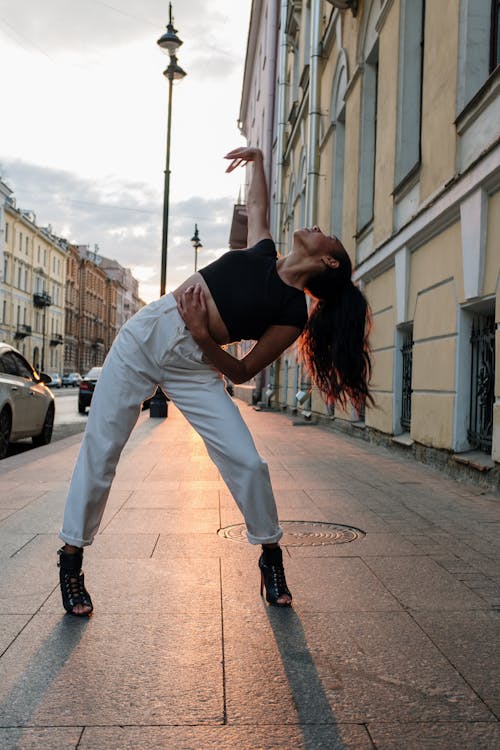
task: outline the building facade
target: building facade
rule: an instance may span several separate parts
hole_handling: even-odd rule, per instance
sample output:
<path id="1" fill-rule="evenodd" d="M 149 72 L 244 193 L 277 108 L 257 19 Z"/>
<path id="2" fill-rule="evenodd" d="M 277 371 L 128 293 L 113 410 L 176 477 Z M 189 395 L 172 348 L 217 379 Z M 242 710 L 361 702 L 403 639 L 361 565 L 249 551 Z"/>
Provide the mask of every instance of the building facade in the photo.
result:
<path id="1" fill-rule="evenodd" d="M 17 209 L 13 197 L 7 197 L 4 207 L 3 238 L 3 259 L 2 296 L 0 314 L 0 338 L 16 347 L 39 369 L 51 372 L 62 372 L 63 360 L 63 347 L 66 258 L 67 251 L 65 242 L 53 234 L 51 228 L 37 227 L 35 213 Z"/>
<path id="2" fill-rule="evenodd" d="M 274 233 L 283 252 L 289 252 L 295 228 L 316 225 L 341 239 L 353 261 L 356 279 L 369 299 L 373 316 L 372 344 L 374 352 L 373 394 L 377 405 L 360 414 L 335 408 L 334 420 L 355 425 L 409 446 L 421 446 L 453 455 L 457 461 L 493 466 L 500 460 L 500 386 L 498 345 L 500 244 L 500 132 L 499 3 L 491 0 L 345 0 L 284 0 L 280 7 L 274 134 Z M 288 351 L 274 370 L 274 404 L 331 417 L 316 388 L 312 388 L 293 351 Z"/>
<path id="3" fill-rule="evenodd" d="M 116 282 L 116 329 L 118 330 L 140 309 L 144 306 L 144 302 L 139 295 L 139 286 L 138 281 L 133 275 L 131 270 L 122 266 L 118 261 L 101 256 L 100 262 L 101 268 L 105 271 L 109 278 Z"/>

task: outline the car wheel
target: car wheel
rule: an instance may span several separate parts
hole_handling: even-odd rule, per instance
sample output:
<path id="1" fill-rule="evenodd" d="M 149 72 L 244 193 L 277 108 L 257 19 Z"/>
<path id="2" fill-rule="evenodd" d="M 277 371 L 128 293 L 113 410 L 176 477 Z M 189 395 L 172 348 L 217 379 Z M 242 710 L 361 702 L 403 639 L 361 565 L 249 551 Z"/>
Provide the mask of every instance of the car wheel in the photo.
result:
<path id="1" fill-rule="evenodd" d="M 84 404 L 82 404 L 79 400 L 78 407 L 78 412 L 81 414 L 85 414 L 86 412 L 86 408 Z"/>
<path id="2" fill-rule="evenodd" d="M 10 436 L 12 423 L 12 419 L 10 411 L 8 408 L 4 408 L 0 415 L 0 459 L 5 458 L 7 454 L 10 440 Z"/>
<path id="3" fill-rule="evenodd" d="M 42 431 L 39 435 L 32 437 L 32 441 L 34 446 L 38 447 L 49 444 L 51 441 L 53 429 L 54 421 L 54 406 L 50 404 L 44 422 L 43 426 Z"/>

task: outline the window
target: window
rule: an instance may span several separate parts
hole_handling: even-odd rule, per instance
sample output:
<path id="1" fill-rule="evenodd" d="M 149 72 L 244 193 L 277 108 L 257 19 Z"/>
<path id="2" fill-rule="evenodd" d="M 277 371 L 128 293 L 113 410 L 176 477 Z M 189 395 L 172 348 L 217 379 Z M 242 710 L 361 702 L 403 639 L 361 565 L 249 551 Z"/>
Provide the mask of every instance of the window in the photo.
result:
<path id="1" fill-rule="evenodd" d="M 27 291 L 28 291 L 28 271 L 29 270 L 25 269 L 24 274 L 24 290 Z"/>
<path id="2" fill-rule="evenodd" d="M 490 47 L 490 73 L 500 64 L 500 0 L 493 0 L 491 12 L 491 24 Z"/>
<path id="3" fill-rule="evenodd" d="M 397 185 L 419 164 L 421 156 L 420 151 L 421 121 L 422 79 L 424 44 L 424 30 L 425 0 L 403 0 L 401 5 L 398 88 L 398 103 L 397 108 L 398 124 L 397 131 L 395 183 Z"/>
<path id="4" fill-rule="evenodd" d="M 334 126 L 333 135 L 334 140 L 333 149 L 332 190 L 331 225 L 331 234 L 341 238 L 342 234 L 343 200 L 344 178 L 345 130 L 345 106 L 344 99 L 347 81 L 347 67 L 345 53 L 341 55 L 334 78 L 330 111 L 330 119 Z"/>
<path id="5" fill-rule="evenodd" d="M 413 334 L 413 327 L 411 326 L 401 330 L 401 345 L 400 349 L 402 366 L 401 369 L 401 410 L 400 423 L 403 430 L 409 433 L 411 425 L 411 405 L 412 383 Z"/>
<path id="6" fill-rule="evenodd" d="M 20 264 L 18 265 L 17 284 L 18 288 L 21 289 L 22 272 L 22 268 Z"/>
<path id="7" fill-rule="evenodd" d="M 29 239 L 27 236 L 25 239 L 25 252 L 27 256 L 29 253 Z"/>
<path id="8" fill-rule="evenodd" d="M 470 403 L 470 416 L 467 437 L 473 448 L 490 453 L 492 448 L 493 422 L 493 413 L 495 397 L 495 318 L 494 314 L 489 316 L 481 315 L 474 316 L 470 338 L 471 350 Z"/>
<path id="9" fill-rule="evenodd" d="M 358 232 L 364 229 L 373 219 L 376 152 L 377 109 L 378 73 L 379 46 L 377 41 L 366 58 L 364 69 L 362 91 L 361 118 L 360 156 L 359 165 L 358 204 L 358 213 L 357 228 Z"/>
<path id="10" fill-rule="evenodd" d="M 8 283 L 8 259 L 6 258 L 4 258 L 4 270 L 3 279 L 5 283 Z"/>
<path id="11" fill-rule="evenodd" d="M 9 224 L 10 223 L 6 222 L 5 227 L 5 239 L 6 243 L 8 242 L 9 238 Z"/>
<path id="12" fill-rule="evenodd" d="M 461 112 L 486 81 L 489 75 L 499 63 L 499 22 L 500 4 L 499 0 L 461 0 L 460 11 L 458 70 L 457 111 Z"/>
<path id="13" fill-rule="evenodd" d="M 23 236 L 21 231 L 19 234 L 19 249 L 22 253 L 22 242 Z"/>

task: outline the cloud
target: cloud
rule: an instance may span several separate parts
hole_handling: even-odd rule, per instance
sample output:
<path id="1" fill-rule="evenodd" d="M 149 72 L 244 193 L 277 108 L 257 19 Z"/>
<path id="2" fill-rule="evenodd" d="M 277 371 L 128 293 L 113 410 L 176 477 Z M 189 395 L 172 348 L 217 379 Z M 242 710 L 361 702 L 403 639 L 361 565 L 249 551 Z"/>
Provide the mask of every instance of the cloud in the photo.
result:
<path id="1" fill-rule="evenodd" d="M 43 3 L 38 0 L 0 0 L 0 30 L 27 50 L 37 52 L 57 63 L 60 56 L 69 57 L 77 65 L 78 58 L 99 63 L 99 53 L 106 54 L 110 49 L 130 44 L 146 37 L 151 40 L 151 44 L 163 34 L 168 21 L 168 5 L 162 0 L 124 0 L 53 0 Z M 217 7 L 202 0 L 178 0 L 174 5 L 174 24 L 179 30 L 179 37 L 185 41 L 181 54 L 182 60 L 190 69 L 203 77 L 225 77 L 235 69 L 241 59 L 241 49 L 231 47 L 234 43 L 227 24 L 231 21 L 230 6 L 231 0 L 218 0 Z M 208 40 L 218 39 L 217 44 Z"/>
<path id="2" fill-rule="evenodd" d="M 101 254 L 115 259 L 125 266 L 139 269 L 146 291 L 140 291 L 148 300 L 155 296 L 154 289 L 159 289 L 159 278 L 163 201 L 162 197 L 145 182 L 117 180 L 116 176 L 94 182 L 66 171 L 28 163 L 21 160 L 0 157 L 0 175 L 13 191 L 18 208 L 34 211 L 38 226 L 52 225 L 53 232 L 76 244 L 98 245 Z M 194 270 L 194 252 L 190 240 L 197 222 L 203 247 L 199 252 L 199 267 L 205 265 L 227 250 L 233 199 L 226 196 L 212 197 L 192 196 L 185 200 L 170 203 L 168 257 L 168 287 L 173 288 L 179 284 Z"/>

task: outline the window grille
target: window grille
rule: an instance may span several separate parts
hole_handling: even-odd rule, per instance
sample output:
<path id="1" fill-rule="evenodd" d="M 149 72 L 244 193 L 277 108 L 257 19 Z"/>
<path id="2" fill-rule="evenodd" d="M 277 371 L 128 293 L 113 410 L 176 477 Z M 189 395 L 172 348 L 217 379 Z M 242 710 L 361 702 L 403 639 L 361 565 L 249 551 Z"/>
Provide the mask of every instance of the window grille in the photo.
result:
<path id="1" fill-rule="evenodd" d="M 411 421 L 411 405 L 412 383 L 412 368 L 413 342 L 412 331 L 410 330 L 404 334 L 401 350 L 402 358 L 402 390 L 401 425 L 405 431 L 410 431 Z"/>
<path id="2" fill-rule="evenodd" d="M 467 436 L 469 441 L 474 448 L 490 453 L 492 448 L 494 389 L 495 333 L 495 320 L 493 315 L 489 316 L 474 316 L 470 340 L 471 344 L 471 385 L 470 408 L 470 421 Z"/>

